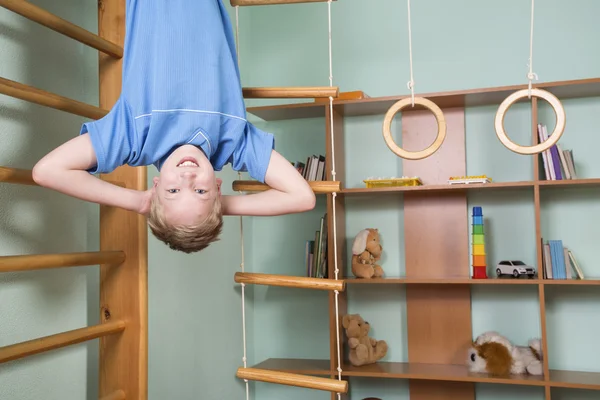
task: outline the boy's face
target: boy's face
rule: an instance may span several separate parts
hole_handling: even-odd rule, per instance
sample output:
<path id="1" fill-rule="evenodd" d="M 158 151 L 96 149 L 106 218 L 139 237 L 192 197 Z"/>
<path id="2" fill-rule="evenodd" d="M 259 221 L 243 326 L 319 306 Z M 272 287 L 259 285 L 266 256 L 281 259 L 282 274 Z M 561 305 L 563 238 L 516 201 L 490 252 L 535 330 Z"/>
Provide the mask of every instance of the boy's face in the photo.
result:
<path id="1" fill-rule="evenodd" d="M 184 145 L 175 150 L 167 159 L 161 169 L 160 176 L 154 178 L 154 189 L 163 207 L 164 215 L 170 224 L 183 225 L 188 225 L 204 218 L 212 208 L 216 196 L 220 196 L 220 190 L 221 180 L 216 178 L 213 167 L 203 151 L 192 145 Z"/>

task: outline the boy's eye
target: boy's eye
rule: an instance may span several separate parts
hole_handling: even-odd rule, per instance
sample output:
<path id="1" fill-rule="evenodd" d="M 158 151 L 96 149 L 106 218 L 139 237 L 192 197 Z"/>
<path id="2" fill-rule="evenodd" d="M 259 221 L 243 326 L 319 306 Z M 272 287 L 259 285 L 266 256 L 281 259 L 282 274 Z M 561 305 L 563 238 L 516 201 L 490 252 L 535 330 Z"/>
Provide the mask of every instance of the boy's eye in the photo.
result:
<path id="1" fill-rule="evenodd" d="M 169 189 L 168 192 L 171 193 L 176 193 L 180 190 L 178 189 Z"/>
<path id="2" fill-rule="evenodd" d="M 196 191 L 197 193 L 202 194 L 206 193 L 206 191 L 202 189 L 196 189 Z"/>

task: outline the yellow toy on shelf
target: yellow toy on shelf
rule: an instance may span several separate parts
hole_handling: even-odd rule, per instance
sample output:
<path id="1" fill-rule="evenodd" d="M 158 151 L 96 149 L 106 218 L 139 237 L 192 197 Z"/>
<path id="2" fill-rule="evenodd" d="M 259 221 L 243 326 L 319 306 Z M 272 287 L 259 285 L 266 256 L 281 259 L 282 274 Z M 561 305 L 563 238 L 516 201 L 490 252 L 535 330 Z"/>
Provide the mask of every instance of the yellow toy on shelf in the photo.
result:
<path id="1" fill-rule="evenodd" d="M 363 181 L 366 185 L 367 188 L 392 187 L 407 186 L 419 186 L 424 185 L 419 177 L 407 177 L 403 176 L 399 178 L 394 177 L 388 178 L 369 178 Z"/>
<path id="2" fill-rule="evenodd" d="M 486 175 L 476 175 L 474 176 L 453 176 L 449 178 L 448 182 L 450 185 L 457 184 L 487 183 L 491 183 L 492 179 L 487 177 Z"/>

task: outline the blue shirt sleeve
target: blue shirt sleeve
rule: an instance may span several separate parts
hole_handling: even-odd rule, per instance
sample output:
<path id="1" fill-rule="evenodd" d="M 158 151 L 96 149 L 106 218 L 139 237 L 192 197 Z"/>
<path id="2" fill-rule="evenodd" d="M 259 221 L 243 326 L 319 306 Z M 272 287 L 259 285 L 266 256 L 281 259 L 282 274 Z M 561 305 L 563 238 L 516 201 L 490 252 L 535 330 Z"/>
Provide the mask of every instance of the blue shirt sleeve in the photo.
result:
<path id="1" fill-rule="evenodd" d="M 264 184 L 266 172 L 271 158 L 272 151 L 274 148 L 274 136 L 257 128 L 251 123 L 247 121 L 243 136 L 240 144 L 234 152 L 232 162 L 232 168 L 237 171 L 247 171 L 252 178 Z"/>
<path id="2" fill-rule="evenodd" d="M 88 133 L 97 159 L 97 163 L 96 167 L 89 170 L 90 173 L 109 173 L 113 171 L 118 167 L 125 164 L 133 157 L 136 144 L 135 128 L 134 121 L 127 104 L 123 98 L 119 98 L 108 114 L 98 120 L 84 123 L 81 129 L 80 134 Z"/>

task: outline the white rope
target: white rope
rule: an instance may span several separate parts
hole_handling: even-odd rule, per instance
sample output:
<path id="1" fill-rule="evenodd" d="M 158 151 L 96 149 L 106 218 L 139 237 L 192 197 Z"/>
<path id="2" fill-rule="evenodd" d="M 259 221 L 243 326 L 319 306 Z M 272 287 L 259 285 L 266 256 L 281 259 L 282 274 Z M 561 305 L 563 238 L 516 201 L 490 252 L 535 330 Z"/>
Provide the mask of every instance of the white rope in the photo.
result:
<path id="1" fill-rule="evenodd" d="M 242 324 L 243 346 L 243 355 L 242 359 L 244 368 L 247 368 L 247 351 L 246 328 L 245 299 L 245 283 L 241 283 L 242 299 Z M 243 218 L 240 214 L 240 232 L 241 254 L 241 259 L 240 268 L 243 273 L 245 269 L 244 246 Z M 239 6 L 235 6 L 236 16 L 236 56 L 238 60 L 238 69 L 240 68 L 239 55 Z M 246 394 L 246 400 L 249 400 L 249 380 L 244 378 Z M 241 181 L 241 173 L 238 171 L 238 177 Z M 239 190 L 240 195 L 243 193 Z"/>
<path id="2" fill-rule="evenodd" d="M 243 336 L 243 356 L 242 360 L 245 369 L 247 366 L 247 355 L 246 332 L 246 325 L 245 302 L 245 283 L 241 283 L 242 296 L 242 314 Z M 243 219 L 240 215 L 240 230 L 241 252 L 241 260 L 240 267 L 242 272 L 244 272 L 245 265 L 244 258 L 244 240 L 243 223 Z M 246 400 L 249 400 L 249 383 L 247 379 L 244 379 L 245 383 L 246 393 Z M 238 172 L 238 176 L 241 181 L 241 173 Z"/>
<path id="3" fill-rule="evenodd" d="M 341 356 L 339 322 L 339 291 L 335 290 L 336 335 L 337 351 L 337 362 L 338 380 L 342 380 Z M 335 278 L 337 281 L 339 272 L 337 256 L 337 240 L 336 205 L 336 198 L 337 192 L 332 192 L 332 209 L 333 213 L 332 217 L 333 233 Z M 332 171 L 331 172 L 333 181 L 336 181 L 335 156 L 334 125 L 333 122 L 333 97 L 330 96 L 329 99 L 331 143 Z M 332 0 L 328 0 L 328 33 L 329 55 L 329 79 L 330 87 L 333 87 L 332 48 L 332 33 L 331 10 L 331 6 Z M 338 400 L 341 400 L 341 393 L 337 392 L 337 396 Z"/>
<path id="4" fill-rule="evenodd" d="M 414 89 L 413 68 L 412 45 L 412 36 L 411 21 L 411 17 L 410 0 L 407 0 L 407 9 L 408 27 L 409 49 L 410 74 L 410 79 L 407 84 L 407 86 L 411 91 L 411 95 L 412 105 L 414 108 Z"/>
<path id="5" fill-rule="evenodd" d="M 529 80 L 528 87 L 528 97 L 531 98 L 532 82 L 535 78 L 536 81 L 538 78 L 537 74 L 533 72 L 533 42 L 534 20 L 534 0 L 531 0 L 531 12 L 530 31 L 530 35 L 529 64 L 528 62 L 529 70 L 527 76 L 528 82 Z"/>

